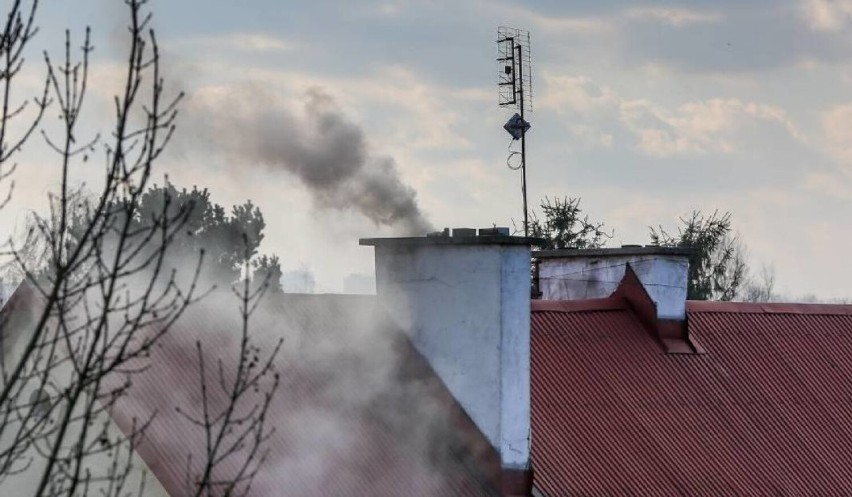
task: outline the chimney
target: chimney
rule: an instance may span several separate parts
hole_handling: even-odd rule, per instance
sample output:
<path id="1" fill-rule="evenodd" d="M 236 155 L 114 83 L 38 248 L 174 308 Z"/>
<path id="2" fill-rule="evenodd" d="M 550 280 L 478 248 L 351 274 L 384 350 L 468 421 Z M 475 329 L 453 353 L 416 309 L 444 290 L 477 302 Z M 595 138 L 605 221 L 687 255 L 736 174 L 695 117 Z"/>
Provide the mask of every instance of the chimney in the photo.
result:
<path id="1" fill-rule="evenodd" d="M 490 228 L 478 230 L 459 228 L 450 236 L 449 230 L 429 234 L 425 237 L 362 239 L 359 244 L 375 247 L 376 285 L 379 302 L 408 334 L 417 350 L 421 353 L 500 456 L 504 495 L 529 495 L 531 485 L 530 452 L 530 246 L 542 240 L 510 236 L 506 228 Z"/>
<path id="2" fill-rule="evenodd" d="M 533 252 L 538 270 L 538 286 L 542 300 L 570 300 L 604 298 L 615 295 L 630 296 L 631 292 L 624 293 L 622 283 L 635 280 L 650 300 L 652 316 L 646 316 L 648 324 L 669 352 L 676 353 L 700 352 L 700 346 L 689 338 L 686 323 L 686 306 L 690 249 L 666 247 L 629 245 L 618 248 L 594 249 L 565 249 Z M 631 304 L 636 303 L 635 299 L 630 298 Z"/>
<path id="3" fill-rule="evenodd" d="M 542 300 L 575 300 L 605 298 L 609 297 L 622 298 L 641 316 L 645 325 L 656 337 L 668 353 L 679 354 L 703 353 L 702 347 L 690 336 L 686 321 L 686 298 L 689 279 L 689 257 L 693 254 L 692 249 L 649 245 L 624 245 L 620 248 L 541 250 L 533 253 L 537 268 L 539 290 Z"/>
<path id="4" fill-rule="evenodd" d="M 576 300 L 608 297 L 614 293 L 625 276 L 628 263 L 656 305 L 658 319 L 684 320 L 686 315 L 686 305 L 690 249 L 653 246 L 634 246 L 618 248 L 590 249 L 569 249 L 537 251 L 532 254 L 538 262 L 538 284 L 542 300 Z"/>

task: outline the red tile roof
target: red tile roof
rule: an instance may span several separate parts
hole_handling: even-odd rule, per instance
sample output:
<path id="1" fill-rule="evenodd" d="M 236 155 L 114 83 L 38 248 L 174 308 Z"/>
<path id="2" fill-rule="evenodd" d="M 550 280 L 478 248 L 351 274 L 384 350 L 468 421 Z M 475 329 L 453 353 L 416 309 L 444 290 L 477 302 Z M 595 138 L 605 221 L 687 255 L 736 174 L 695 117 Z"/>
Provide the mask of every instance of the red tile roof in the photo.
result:
<path id="1" fill-rule="evenodd" d="M 533 302 L 532 319 L 532 449 L 536 485 L 548 497 L 573 495 L 852 495 L 852 347 L 852 306 L 755 304 L 690 302 L 688 306 L 688 333 L 703 345 L 706 355 L 667 355 L 627 306 L 609 298 L 591 302 Z"/>
<path id="2" fill-rule="evenodd" d="M 350 296 L 309 296 L 289 295 L 278 305 L 268 307 L 268 313 L 253 324 L 259 340 L 271 343 L 280 335 L 286 339 L 277 363 L 282 382 L 270 409 L 268 425 L 277 429 L 269 444 L 269 454 L 248 495 L 264 497 L 339 496 L 492 496 L 500 463 L 493 448 L 465 415 L 438 378 L 399 331 L 379 316 L 374 298 Z M 209 309 L 190 312 L 162 340 L 151 357 L 152 368 L 133 377 L 131 393 L 117 404 L 112 415 L 126 431 L 134 418 L 145 419 L 156 411 L 158 416 L 149 428 L 138 452 L 171 495 L 184 495 L 187 458 L 191 453 L 196 461 L 205 450 L 204 433 L 175 412 L 175 405 L 189 410 L 200 401 L 194 340 L 202 339 L 210 363 L 234 350 L 238 340 L 235 302 L 231 302 L 234 312 L 212 313 Z M 218 476 L 230 475 L 242 460 L 225 462 Z"/>

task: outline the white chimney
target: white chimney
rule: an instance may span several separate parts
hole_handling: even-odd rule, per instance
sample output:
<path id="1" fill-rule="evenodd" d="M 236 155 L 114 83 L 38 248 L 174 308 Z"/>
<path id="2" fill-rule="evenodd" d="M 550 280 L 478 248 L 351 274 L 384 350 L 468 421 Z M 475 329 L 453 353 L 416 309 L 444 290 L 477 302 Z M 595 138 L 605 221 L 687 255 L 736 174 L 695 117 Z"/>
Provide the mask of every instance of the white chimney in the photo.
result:
<path id="1" fill-rule="evenodd" d="M 447 231 L 426 237 L 361 239 L 361 245 L 375 246 L 377 295 L 380 303 L 408 334 L 416 348 L 426 359 L 470 417 L 499 453 L 505 478 L 506 473 L 529 474 L 530 460 L 530 281 L 531 239 L 504 235 L 508 230 L 480 230 L 480 236 L 475 236 L 475 231 L 458 229 L 451 237 Z"/>
<path id="2" fill-rule="evenodd" d="M 533 252 L 533 256 L 538 262 L 538 286 L 542 300 L 571 300 L 609 297 L 614 292 L 624 277 L 628 262 L 656 306 L 658 320 L 683 321 L 686 317 L 686 306 L 690 249 L 652 246 L 625 246 L 621 248 L 591 249 L 565 249 Z"/>

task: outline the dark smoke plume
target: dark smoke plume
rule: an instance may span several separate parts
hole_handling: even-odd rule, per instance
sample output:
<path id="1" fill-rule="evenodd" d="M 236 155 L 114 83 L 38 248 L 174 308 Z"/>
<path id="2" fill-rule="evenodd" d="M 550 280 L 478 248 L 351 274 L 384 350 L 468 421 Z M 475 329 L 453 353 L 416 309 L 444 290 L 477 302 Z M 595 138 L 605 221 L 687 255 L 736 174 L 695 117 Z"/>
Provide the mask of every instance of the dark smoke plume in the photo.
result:
<path id="1" fill-rule="evenodd" d="M 316 206 L 324 209 L 355 210 L 380 225 L 395 226 L 409 234 L 423 234 L 432 228 L 417 204 L 416 191 L 401 180 L 393 157 L 376 157 L 370 153 L 365 134 L 361 127 L 347 119 L 330 96 L 320 89 L 308 90 L 304 105 L 304 116 L 295 114 L 269 92 L 257 87 L 241 88 L 200 94 L 193 97 L 189 107 L 189 129 L 207 145 L 223 151 L 235 162 L 261 164 L 276 170 L 283 170 L 295 175 L 310 192 Z"/>

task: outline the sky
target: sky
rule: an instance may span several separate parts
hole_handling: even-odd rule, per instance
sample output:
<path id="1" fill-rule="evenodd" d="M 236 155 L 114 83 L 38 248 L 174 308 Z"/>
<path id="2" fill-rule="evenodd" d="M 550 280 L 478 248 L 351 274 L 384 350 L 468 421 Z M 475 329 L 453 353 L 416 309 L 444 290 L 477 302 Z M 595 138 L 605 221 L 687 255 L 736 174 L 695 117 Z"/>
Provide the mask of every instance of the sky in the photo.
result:
<path id="1" fill-rule="evenodd" d="M 775 268 L 777 291 L 793 297 L 849 298 L 852 290 L 852 162 L 852 0 L 707 1 L 669 2 L 447 0 L 359 1 L 208 0 L 204 2 L 150 0 L 153 22 L 161 48 L 167 89 L 185 92 L 175 138 L 154 172 L 160 183 L 165 174 L 179 186 L 209 188 L 215 202 L 228 206 L 250 199 L 262 209 L 268 225 L 261 251 L 280 255 L 284 271 L 311 270 L 319 292 L 340 292 L 348 274 L 372 274 L 373 249 L 357 245 L 359 237 L 392 236 L 427 228 L 521 226 L 520 175 L 505 165 L 511 138 L 501 127 L 514 111 L 497 107 L 496 27 L 503 25 L 531 31 L 533 106 L 527 138 L 528 189 L 531 205 L 544 197 L 581 197 L 583 211 L 615 232 L 609 246 L 649 242 L 649 225 L 675 229 L 679 219 L 694 210 L 729 212 L 756 272 L 763 264 Z M 94 50 L 85 130 L 109 129 L 111 96 L 119 85 L 127 16 L 121 0 L 42 0 L 38 20 L 41 30 L 32 47 L 20 95 L 40 79 L 42 49 L 59 55 L 67 27 L 78 45 L 86 25 L 93 27 Z M 44 209 L 46 195 L 58 184 L 56 162 L 38 136 L 25 148 L 16 177 L 15 195 L 0 220 L 0 231 L 12 231 L 28 210 Z M 98 167 L 80 163 L 74 174 L 81 183 L 97 182 Z"/>

